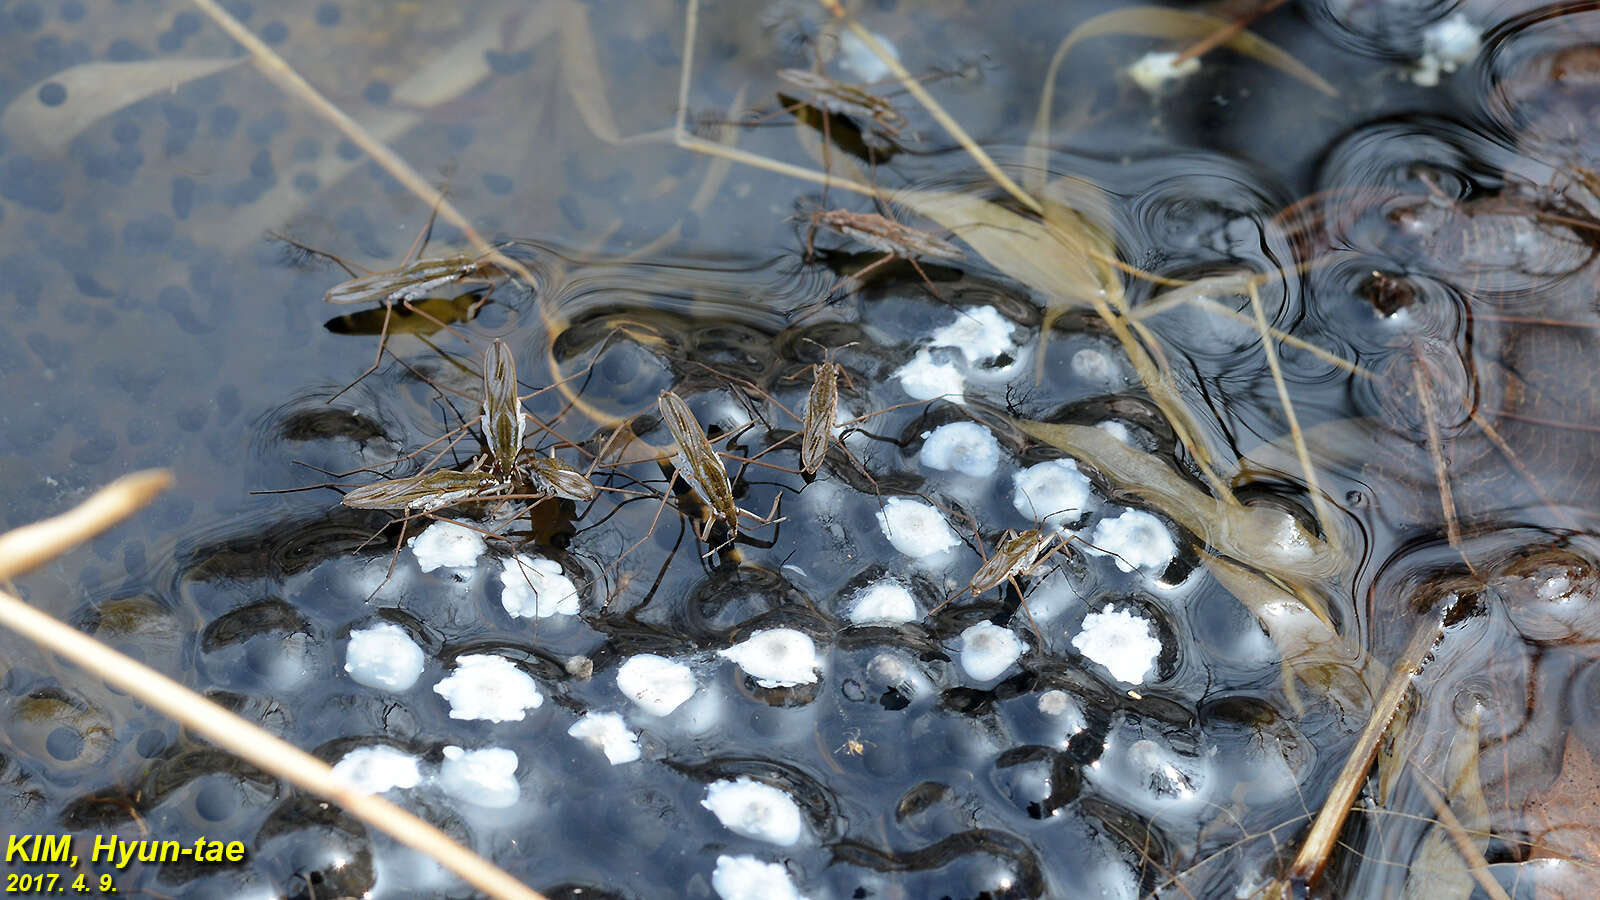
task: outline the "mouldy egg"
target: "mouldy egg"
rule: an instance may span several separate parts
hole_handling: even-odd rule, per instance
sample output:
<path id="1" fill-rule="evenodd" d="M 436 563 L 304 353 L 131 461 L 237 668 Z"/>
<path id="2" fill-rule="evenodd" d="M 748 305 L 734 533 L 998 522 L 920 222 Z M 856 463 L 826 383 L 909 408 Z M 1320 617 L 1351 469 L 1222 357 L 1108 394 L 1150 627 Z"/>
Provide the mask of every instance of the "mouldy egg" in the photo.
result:
<path id="1" fill-rule="evenodd" d="M 616 678 L 619 690 L 645 712 L 658 716 L 668 715 L 689 699 L 694 694 L 696 687 L 694 675 L 687 665 L 653 654 L 640 654 L 628 659 L 619 667 Z"/>
<path id="2" fill-rule="evenodd" d="M 956 348 L 971 365 L 1013 353 L 1017 347 L 1011 337 L 1016 329 L 1015 324 L 1005 319 L 993 307 L 981 307 L 976 309 L 963 311 L 954 322 L 936 331 L 929 341 L 930 346 Z"/>
<path id="3" fill-rule="evenodd" d="M 1441 73 L 1452 73 L 1477 55 L 1481 46 L 1481 30 L 1458 12 L 1424 29 L 1423 36 L 1424 53 L 1410 73 L 1413 82 L 1426 88 L 1438 85 Z"/>
<path id="4" fill-rule="evenodd" d="M 1131 432 L 1124 423 L 1114 420 L 1107 420 L 1096 424 L 1095 427 L 1115 437 L 1124 444 L 1132 445 L 1133 441 Z"/>
<path id="5" fill-rule="evenodd" d="M 346 652 L 345 670 L 358 684 L 389 691 L 405 691 L 415 683 L 424 666 L 424 653 L 403 628 L 389 623 L 381 623 L 370 628 L 353 630 L 350 634 Z"/>
<path id="6" fill-rule="evenodd" d="M 913 621 L 918 617 L 916 601 L 911 592 L 901 582 L 891 579 L 885 579 L 872 583 L 858 592 L 847 616 L 853 624 L 896 624 Z"/>
<path id="7" fill-rule="evenodd" d="M 1084 618 L 1080 633 L 1073 638 L 1072 645 L 1088 659 L 1106 668 L 1111 675 L 1119 681 L 1135 685 L 1142 684 L 1155 668 L 1163 647 L 1148 619 L 1120 607 L 1113 606 L 1103 610 L 1091 613 Z"/>
<path id="8" fill-rule="evenodd" d="M 876 515 L 882 531 L 897 551 L 914 558 L 928 557 L 945 551 L 959 544 L 959 539 L 950 528 L 939 511 L 929 503 L 895 496 L 887 500 Z"/>
<path id="9" fill-rule="evenodd" d="M 1148 573 L 1158 575 L 1166 570 L 1176 555 L 1176 545 L 1165 524 L 1156 516 L 1140 510 L 1127 510 L 1118 516 L 1100 521 L 1095 528 L 1092 542 L 1095 547 L 1113 555 L 1113 559 L 1119 569 L 1127 573 L 1138 567 Z"/>
<path id="10" fill-rule="evenodd" d="M 998 442 L 989 430 L 974 422 L 954 422 L 939 427 L 923 435 L 924 442 L 919 454 L 919 460 L 924 466 L 943 471 L 954 471 L 974 477 L 986 477 L 992 474 L 998 466 L 1001 454 Z"/>
<path id="11" fill-rule="evenodd" d="M 456 670 L 434 686 L 434 690 L 451 705 L 450 718 L 471 720 L 480 719 L 493 722 L 522 721 L 526 710 L 538 708 L 544 700 L 532 678 L 503 657 L 487 654 L 472 654 L 458 657 Z"/>
<path id="12" fill-rule="evenodd" d="M 433 523 L 408 543 L 422 572 L 430 572 L 441 567 L 462 568 L 473 567 L 486 549 L 485 539 L 479 532 L 455 523 L 442 521 Z"/>
<path id="13" fill-rule="evenodd" d="M 421 778 L 416 757 L 385 745 L 377 745 L 351 750 L 333 766 L 333 777 L 356 789 L 371 793 L 380 793 L 397 788 L 412 788 L 420 783 Z"/>
<path id="14" fill-rule="evenodd" d="M 1141 89 L 1150 94 L 1158 94 L 1170 83 L 1187 77 L 1200 70 L 1200 58 L 1192 58 L 1176 64 L 1179 54 L 1172 52 L 1153 52 L 1146 54 L 1129 66 L 1126 71 L 1129 76 Z"/>
<path id="15" fill-rule="evenodd" d="M 1013 503 L 1018 512 L 1028 519 L 1039 522 L 1045 527 L 1065 531 L 1066 523 L 1078 520 L 1089 506 L 1093 498 L 1091 482 L 1080 471 L 1075 461 L 1068 459 L 1057 459 L 1044 462 L 1015 473 Z"/>
<path id="16" fill-rule="evenodd" d="M 960 634 L 961 641 L 960 662 L 967 675 L 977 681 L 988 681 L 997 677 L 1009 668 L 1022 654 L 1024 647 L 1020 639 L 1009 629 L 984 621 L 969 627 Z"/>
<path id="17" fill-rule="evenodd" d="M 1103 350 L 1089 347 L 1076 351 L 1070 361 L 1071 370 L 1079 377 L 1087 380 L 1104 383 L 1117 380 L 1121 374 L 1120 368 Z"/>
<path id="18" fill-rule="evenodd" d="M 860 37 L 850 30 L 842 30 L 839 34 L 837 64 L 862 82 L 877 82 L 892 78 L 893 72 Z M 894 59 L 900 60 L 898 49 L 882 35 L 873 32 L 872 35 L 879 45 Z"/>
<path id="19" fill-rule="evenodd" d="M 641 755 L 637 735 L 628 729 L 622 717 L 615 713 L 598 713 L 590 712 L 569 727 L 568 734 L 602 750 L 612 765 L 618 765 L 638 760 Z"/>
<path id="20" fill-rule="evenodd" d="M 1037 701 L 1039 711 L 1043 714 L 1058 719 L 1065 727 L 1065 737 L 1069 737 L 1086 728 L 1086 719 L 1079 703 L 1068 693 L 1059 689 L 1051 689 L 1040 694 Z"/>
<path id="21" fill-rule="evenodd" d="M 726 828 L 743 836 L 783 846 L 794 845 L 802 836 L 803 824 L 798 805 L 785 791 L 747 777 L 736 779 L 713 782 L 708 787 L 701 805 L 711 811 Z"/>
<path id="22" fill-rule="evenodd" d="M 747 640 L 728 648 L 718 651 L 718 655 L 731 660 L 765 688 L 789 687 L 816 682 L 819 663 L 814 642 L 808 635 L 794 629 L 779 628 L 755 631 Z"/>
<path id="23" fill-rule="evenodd" d="M 575 584 L 565 576 L 559 562 L 535 556 L 521 555 L 502 560 L 502 586 L 501 603 L 508 613 L 514 617 L 543 618 L 555 615 L 575 615 L 579 610 L 579 597 Z"/>
<path id="24" fill-rule="evenodd" d="M 753 856 L 724 856 L 719 856 L 711 878 L 712 886 L 722 900 L 808 900 L 798 892 L 782 864 L 764 862 Z"/>
<path id="25" fill-rule="evenodd" d="M 493 747 L 469 751 L 454 745 L 443 748 L 443 760 L 437 781 L 443 790 L 456 799 L 485 808 L 505 808 L 515 805 L 520 797 L 520 786 L 515 777 L 518 760 L 516 753 L 509 749 Z"/>
<path id="26" fill-rule="evenodd" d="M 924 349 L 918 351 L 915 357 L 894 372 L 905 393 L 916 400 L 930 400 L 943 397 L 955 403 L 962 403 L 964 382 L 962 374 L 954 365 L 947 362 L 935 362 L 930 352 Z"/>

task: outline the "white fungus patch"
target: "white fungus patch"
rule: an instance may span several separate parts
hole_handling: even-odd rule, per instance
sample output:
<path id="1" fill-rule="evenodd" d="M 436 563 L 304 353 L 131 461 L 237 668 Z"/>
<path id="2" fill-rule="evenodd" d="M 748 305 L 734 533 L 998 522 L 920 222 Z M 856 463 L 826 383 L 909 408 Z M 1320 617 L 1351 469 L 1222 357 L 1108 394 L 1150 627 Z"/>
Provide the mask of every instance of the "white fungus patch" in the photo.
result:
<path id="1" fill-rule="evenodd" d="M 1432 87 L 1439 83 L 1441 74 L 1453 73 L 1476 57 L 1481 47 L 1481 30 L 1458 11 L 1423 30 L 1423 54 L 1409 73 L 1411 80 L 1419 86 Z"/>
<path id="2" fill-rule="evenodd" d="M 438 783 L 443 790 L 456 799 L 485 808 L 506 808 L 515 805 L 520 797 L 520 786 L 515 777 L 518 760 L 517 755 L 510 749 L 493 747 L 469 751 L 454 745 L 444 747 Z"/>
<path id="3" fill-rule="evenodd" d="M 1172 52 L 1157 52 L 1153 51 L 1146 54 L 1127 67 L 1126 72 L 1136 85 L 1149 94 L 1157 94 L 1166 88 L 1169 83 L 1188 77 L 1200 70 L 1200 59 L 1195 57 L 1176 64 L 1179 54 Z"/>
<path id="4" fill-rule="evenodd" d="M 913 594 L 899 581 L 892 579 L 883 579 L 869 585 L 856 593 L 848 615 L 850 621 L 854 624 L 898 624 L 912 621 L 918 618 L 917 605 Z"/>
<path id="5" fill-rule="evenodd" d="M 992 306 L 962 311 L 955 321 L 935 331 L 929 341 L 929 346 L 956 348 L 971 365 L 1002 356 L 1014 354 L 1016 347 L 1012 337 L 1016 329 L 1015 324 L 1004 318 Z"/>
<path id="6" fill-rule="evenodd" d="M 967 675 L 977 681 L 988 681 L 997 677 L 1009 668 L 1021 655 L 1024 649 L 1022 641 L 1009 629 L 984 621 L 969 627 L 960 634 L 961 641 L 960 662 Z"/>
<path id="7" fill-rule="evenodd" d="M 430 572 L 441 567 L 456 568 L 469 568 L 475 566 L 478 559 L 486 550 L 486 543 L 482 533 L 452 522 L 438 521 L 430 525 L 419 535 L 408 542 L 422 572 Z"/>
<path id="8" fill-rule="evenodd" d="M 803 825 L 799 807 L 787 793 L 776 787 L 745 777 L 718 781 L 707 786 L 706 795 L 700 804 L 711 811 L 726 828 L 743 836 L 783 846 L 794 845 L 802 835 Z"/>
<path id="9" fill-rule="evenodd" d="M 1039 522 L 1045 527 L 1065 531 L 1067 522 L 1077 521 L 1088 508 L 1093 498 L 1091 483 L 1072 459 L 1056 459 L 1040 463 L 1018 472 L 1014 477 L 1013 503 L 1018 512 L 1027 519 Z"/>
<path id="10" fill-rule="evenodd" d="M 424 653 L 403 628 L 391 623 L 381 623 L 370 628 L 352 630 L 346 650 L 345 670 L 358 684 L 389 691 L 405 691 L 415 683 L 424 666 Z"/>
<path id="11" fill-rule="evenodd" d="M 599 713 L 589 712 L 567 729 L 569 735 L 602 750 L 612 765 L 618 765 L 638 760 L 641 755 L 637 734 L 628 729 L 622 717 L 615 713 Z"/>
<path id="12" fill-rule="evenodd" d="M 500 577 L 503 587 L 501 602 L 507 613 L 515 617 L 542 618 L 558 615 L 575 615 L 579 610 L 579 596 L 575 584 L 564 574 L 560 564 L 552 560 L 530 555 L 520 555 L 502 560 L 502 572 Z"/>
<path id="13" fill-rule="evenodd" d="M 817 657 L 815 644 L 809 636 L 795 629 L 778 628 L 755 631 L 747 640 L 728 648 L 718 651 L 718 655 L 733 661 L 739 668 L 754 678 L 760 686 L 767 688 L 789 687 L 816 682 L 820 663 Z"/>
<path id="14" fill-rule="evenodd" d="M 1173 537 L 1163 522 L 1152 514 L 1139 510 L 1127 510 L 1116 517 L 1103 520 L 1096 525 L 1092 541 L 1095 547 L 1110 554 L 1119 569 L 1128 573 L 1138 568 L 1149 574 L 1158 575 L 1165 571 L 1176 555 L 1176 547 Z"/>
<path id="15" fill-rule="evenodd" d="M 1135 685 L 1141 684 L 1154 670 L 1163 647 L 1149 620 L 1122 607 L 1113 606 L 1088 614 L 1083 621 L 1080 633 L 1073 638 L 1072 645 L 1088 659 L 1103 666 L 1118 681 Z"/>
<path id="16" fill-rule="evenodd" d="M 902 497 L 894 497 L 887 500 L 876 516 L 882 531 L 897 551 L 914 558 L 922 558 L 941 553 L 959 544 L 959 539 L 936 508 L 925 502 Z"/>
<path id="17" fill-rule="evenodd" d="M 667 716 L 689 699 L 697 689 L 693 672 L 687 665 L 655 654 L 639 654 L 628 659 L 619 667 L 616 678 L 619 690 L 645 712 L 657 716 Z"/>
<path id="18" fill-rule="evenodd" d="M 470 654 L 457 658 L 455 671 L 434 686 L 434 690 L 451 705 L 450 718 L 469 720 L 485 720 L 493 722 L 522 721 L 526 710 L 539 708 L 544 700 L 532 678 L 504 657 L 490 654 Z"/>
<path id="19" fill-rule="evenodd" d="M 711 878 L 712 886 L 722 900 L 807 900 L 798 890 L 781 864 L 764 862 L 753 856 L 724 856 L 719 856 Z"/>
<path id="20" fill-rule="evenodd" d="M 988 429 L 974 422 L 953 422 L 923 433 L 924 442 L 919 454 L 919 460 L 923 466 L 943 471 L 953 471 L 977 478 L 987 477 L 995 471 L 1000 461 L 1001 453 L 998 441 Z"/>
<path id="21" fill-rule="evenodd" d="M 351 750 L 333 766 L 333 777 L 356 789 L 375 794 L 398 788 L 411 788 L 420 784 L 421 778 L 416 757 L 386 745 L 375 745 Z"/>
<path id="22" fill-rule="evenodd" d="M 949 362 L 936 362 L 928 349 L 920 349 L 912 360 L 902 366 L 894 373 L 905 393 L 915 400 L 929 400 L 944 397 L 955 403 L 963 403 L 964 378 L 958 368 Z"/>

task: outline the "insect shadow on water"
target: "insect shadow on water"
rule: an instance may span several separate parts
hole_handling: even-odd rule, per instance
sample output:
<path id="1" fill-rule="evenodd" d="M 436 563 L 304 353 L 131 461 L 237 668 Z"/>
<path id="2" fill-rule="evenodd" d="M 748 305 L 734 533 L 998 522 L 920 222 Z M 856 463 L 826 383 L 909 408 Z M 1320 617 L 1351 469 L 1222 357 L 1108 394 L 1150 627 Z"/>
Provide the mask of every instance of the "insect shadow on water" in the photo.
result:
<path id="1" fill-rule="evenodd" d="M 331 252 L 314 248 L 285 235 L 273 234 L 275 238 L 309 254 L 332 260 L 353 277 L 327 290 L 324 300 L 335 305 L 377 304 L 383 315 L 378 329 L 379 343 L 373 363 L 354 380 L 328 398 L 330 403 L 372 374 L 381 363 L 398 305 L 407 314 L 422 318 L 436 329 L 448 331 L 465 340 L 450 324 L 425 306 L 424 301 L 434 298 L 440 291 L 453 286 L 481 286 L 466 294 L 484 292 L 459 313 L 460 320 L 470 320 L 488 300 L 492 289 L 508 275 L 492 257 L 498 255 L 499 247 L 476 255 L 457 254 L 423 259 L 420 255 L 430 237 L 438 210 L 436 205 L 399 265 L 391 269 L 358 274 L 358 268 Z"/>

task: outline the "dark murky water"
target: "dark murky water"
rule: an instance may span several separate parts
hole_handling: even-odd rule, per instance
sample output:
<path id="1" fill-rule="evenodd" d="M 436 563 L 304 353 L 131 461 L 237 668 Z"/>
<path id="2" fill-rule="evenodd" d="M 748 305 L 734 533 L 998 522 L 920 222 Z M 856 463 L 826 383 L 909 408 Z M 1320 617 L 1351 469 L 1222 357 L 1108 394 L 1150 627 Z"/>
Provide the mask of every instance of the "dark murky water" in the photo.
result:
<path id="1" fill-rule="evenodd" d="M 807 260 L 802 200 L 822 200 L 818 186 L 673 145 L 684 12 L 680 4 L 236 2 L 225 5 L 338 104 L 449 192 L 451 201 L 538 277 L 432 307 L 453 329 L 397 322 L 382 367 L 332 402 L 374 357 L 382 315 L 327 305 L 323 293 L 348 276 L 277 234 L 377 270 L 399 264 L 427 208 L 358 149 L 262 76 L 206 17 L 184 3 L 12 0 L 0 5 L 0 524 L 11 527 L 57 511 L 120 473 L 169 466 L 178 486 L 136 520 L 30 577 L 18 586 L 39 605 L 332 762 L 383 744 L 418 758 L 427 781 L 389 794 L 551 896 L 710 897 L 720 855 L 782 864 L 801 894 L 822 897 L 1249 896 L 1290 859 L 1364 723 L 1368 696 L 1286 690 L 1283 654 L 1238 588 L 1220 582 L 1180 511 L 1153 503 L 1085 459 L 1094 489 L 1074 521 L 1084 538 L 1112 542 L 1110 521 L 1142 509 L 1175 538 L 1175 554 L 1126 568 L 1095 552 L 1066 551 L 1024 579 L 1026 608 L 1014 591 L 962 592 L 1004 531 L 1037 521 L 1013 502 L 1018 476 L 1064 454 L 1011 425 L 1010 418 L 1119 427 L 1139 452 L 1171 460 L 1198 490 L 1201 468 L 1149 398 L 1111 331 L 1086 308 L 1048 320 L 1042 298 L 977 255 L 881 268 L 867 286 L 820 302 L 877 254 L 825 232 Z M 1146 52 L 1189 43 L 1114 33 L 1083 42 L 1061 66 L 1049 163 L 1051 173 L 1088 179 L 1120 259 L 1178 279 L 1295 268 L 1262 290 L 1266 318 L 1281 330 L 1375 373 L 1355 376 L 1302 346 L 1280 345 L 1283 372 L 1347 555 L 1307 589 L 1380 670 L 1412 633 L 1419 612 L 1453 595 L 1453 613 L 1399 740 L 1416 759 L 1479 758 L 1480 791 L 1448 791 L 1490 874 L 1517 897 L 1551 889 L 1530 798 L 1562 772 L 1562 744 L 1593 734 L 1594 104 L 1600 15 L 1583 5 L 1324 2 L 1277 10 L 1252 29 L 1332 84 L 1338 95 L 1229 49 L 1208 53 L 1199 72 L 1151 94 L 1123 71 Z M 461 895 L 430 863 L 239 762 L 7 634 L 0 636 L 0 815 L 10 831 L 246 840 L 249 864 L 136 866 L 116 874 L 119 890 L 156 896 Z M 386 513 L 350 510 L 330 490 L 254 496 L 395 458 L 477 415 L 479 353 L 493 338 L 514 351 L 527 390 L 582 372 L 525 407 L 560 436 L 529 434 L 574 465 L 628 419 L 638 439 L 593 504 L 542 504 L 474 567 L 422 572 Z M 1004 165 L 1021 165 L 1041 83 L 1059 41 L 1103 4 L 872 4 L 860 12 Z M 1316 523 L 1247 295 L 1210 296 L 1244 319 L 1181 304 L 1142 320 L 1233 490 L 1250 501 Z M 780 499 L 784 523 L 747 524 L 731 554 L 702 555 L 692 501 L 662 508 L 662 390 L 749 457 L 798 426 L 749 385 L 798 412 L 825 347 L 845 369 L 844 404 L 855 416 L 893 407 L 845 443 L 816 479 L 763 467 L 739 469 L 738 504 L 758 514 Z M 773 112 L 794 91 L 774 74 L 807 66 L 824 26 L 821 8 L 797 1 L 702 8 L 690 120 L 709 139 L 730 108 Z M 1437 858 L 1436 812 L 1423 787 L 1383 768 L 1323 887 L 1328 896 L 1469 896 Z M 925 111 L 903 95 L 897 136 L 848 133 L 832 153 L 872 148 L 881 186 L 976 191 L 998 201 L 981 172 Z M 518 722 L 461 721 L 433 689 L 465 656 L 493 654 L 532 677 L 546 701 Z M 799 809 L 800 836 L 783 846 L 727 828 L 703 803 L 709 784 L 748 777 L 784 791 Z M 763 688 L 719 653 L 764 629 L 789 628 L 810 636 L 821 660 L 817 681 Z M 416 685 L 399 692 L 364 686 L 345 671 L 351 631 L 397 624 L 425 652 Z M 516 552 L 552 559 L 580 587 L 580 613 L 536 619 L 513 617 L 499 573 Z M 511 805 L 468 802 L 438 779 L 449 749 L 506 748 L 517 754 Z M 929 498 L 952 514 L 960 545 L 918 561 L 890 540 L 878 522 L 889 498 Z M 1122 610 L 1162 641 L 1146 678 L 1124 681 L 1078 641 L 1093 622 Z M 681 710 L 656 717 L 618 690 L 617 671 L 639 653 L 687 664 L 696 694 Z M 974 421 L 995 435 L 999 458 L 979 474 L 938 469 L 924 452 L 942 425 Z M 1485 46 L 1438 81 L 1413 73 L 1429 27 L 1459 15 Z M 739 148 L 807 167 L 813 132 L 782 111 L 738 131 Z M 587 713 L 621 713 L 643 757 L 618 765 L 567 733 Z M 1015 663 L 975 678 L 967 629 L 991 621 L 1024 645 Z M 866 587 L 891 579 L 916 601 L 898 625 L 852 622 Z M 959 377 L 964 402 L 929 398 L 901 377 L 908 364 Z M 1007 323 L 998 352 L 946 329 Z M 1129 279 L 1134 308 L 1155 309 L 1165 288 Z M 462 234 L 441 224 L 429 253 L 462 247 Z M 460 465 L 482 449 L 468 436 L 443 462 Z M 794 441 L 762 460 L 793 466 Z"/>

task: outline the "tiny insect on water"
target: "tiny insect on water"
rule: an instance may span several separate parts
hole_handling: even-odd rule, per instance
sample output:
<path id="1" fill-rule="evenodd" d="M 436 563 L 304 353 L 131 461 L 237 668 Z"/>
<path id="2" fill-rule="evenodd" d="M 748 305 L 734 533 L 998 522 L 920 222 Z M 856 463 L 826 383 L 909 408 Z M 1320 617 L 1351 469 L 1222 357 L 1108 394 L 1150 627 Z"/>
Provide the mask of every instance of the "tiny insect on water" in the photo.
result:
<path id="1" fill-rule="evenodd" d="M 658 398 L 658 409 L 664 423 L 672 434 L 679 450 L 678 457 L 682 462 L 678 470 L 696 493 L 710 508 L 728 531 L 729 541 L 737 537 L 739 512 L 725 466 L 713 449 L 707 435 L 681 397 L 671 391 L 662 391 Z"/>
<path id="2" fill-rule="evenodd" d="M 971 578 L 968 589 L 974 595 L 980 594 L 1006 581 L 1026 575 L 1077 538 L 1053 531 L 1047 534 L 1038 529 L 1029 529 L 1021 532 L 1007 530 L 992 555 Z"/>
<path id="3" fill-rule="evenodd" d="M 433 227 L 437 211 L 436 206 L 399 265 L 387 270 L 357 274 L 356 268 L 335 254 L 313 248 L 282 235 L 277 238 L 308 253 L 330 259 L 346 270 L 352 277 L 325 292 L 324 301 L 338 305 L 377 304 L 383 311 L 379 332 L 379 344 L 373 363 L 354 380 L 329 398 L 329 403 L 349 390 L 377 369 L 387 345 L 396 306 L 402 307 L 406 313 L 423 318 L 439 329 L 452 330 L 448 323 L 422 307 L 419 302 L 457 285 L 494 285 L 507 275 L 494 259 L 498 252 L 492 249 L 475 256 L 459 254 L 426 259 L 418 258 Z M 469 317 L 483 301 L 478 301 L 470 308 Z"/>
<path id="4" fill-rule="evenodd" d="M 862 283 L 874 271 L 896 260 L 905 260 L 915 269 L 931 292 L 938 293 L 918 258 L 927 257 L 952 261 L 963 259 L 964 253 L 957 245 L 932 233 L 906 225 L 879 213 L 864 213 L 847 210 L 814 208 L 810 211 L 806 239 L 806 259 L 811 259 L 815 254 L 815 234 L 821 228 L 827 228 L 885 254 L 882 258 L 865 266 L 840 282 Z"/>
<path id="5" fill-rule="evenodd" d="M 777 76 L 785 82 L 810 93 L 809 105 L 827 114 L 843 116 L 856 122 L 864 137 L 874 136 L 884 139 L 897 138 L 906 124 L 906 118 L 888 99 L 869 91 L 865 87 L 841 82 L 815 71 L 806 69 L 791 68 L 778 71 Z"/>

